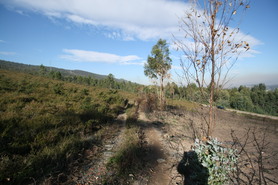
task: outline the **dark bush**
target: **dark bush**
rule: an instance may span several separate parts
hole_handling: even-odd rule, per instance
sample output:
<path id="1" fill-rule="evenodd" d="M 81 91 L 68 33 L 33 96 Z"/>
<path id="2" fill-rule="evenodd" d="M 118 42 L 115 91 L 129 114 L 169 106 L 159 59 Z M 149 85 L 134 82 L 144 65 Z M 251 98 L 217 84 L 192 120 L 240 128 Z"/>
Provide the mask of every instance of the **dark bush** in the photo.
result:
<path id="1" fill-rule="evenodd" d="M 140 110 L 146 113 L 153 112 L 151 111 L 158 110 L 158 98 L 156 94 L 152 93 L 148 94 L 146 94 L 143 96 L 137 99 L 137 102 Z"/>

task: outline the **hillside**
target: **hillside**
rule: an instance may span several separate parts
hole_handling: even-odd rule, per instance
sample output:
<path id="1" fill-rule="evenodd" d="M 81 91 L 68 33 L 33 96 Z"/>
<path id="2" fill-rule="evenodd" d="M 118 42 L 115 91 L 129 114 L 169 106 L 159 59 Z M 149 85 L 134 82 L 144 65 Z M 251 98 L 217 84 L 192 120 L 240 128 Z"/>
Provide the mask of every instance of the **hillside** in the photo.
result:
<path id="1" fill-rule="evenodd" d="M 21 72 L 36 74 L 38 74 L 40 70 L 40 66 L 23 64 L 21 63 L 12 62 L 3 60 L 0 60 L 0 69 L 16 71 Z M 47 72 L 52 71 L 59 71 L 64 76 L 80 76 L 85 77 L 90 76 L 97 79 L 103 79 L 107 77 L 106 75 L 101 75 L 84 71 L 80 70 L 69 70 L 58 68 L 53 67 L 49 67 L 45 66 L 45 70 L 46 68 Z"/>
<path id="2" fill-rule="evenodd" d="M 75 84 L 54 80 L 47 78 L 23 73 L 0 70 L 0 175 L 0 184 L 27 184 L 40 181 L 48 176 L 55 177 L 66 169 L 70 163 L 78 159 L 84 150 L 95 145 L 100 145 L 108 132 L 103 131 L 106 127 L 113 129 L 114 120 L 127 104 L 127 99 L 122 98 L 130 96 L 126 93 L 122 94 L 114 90 Z"/>
<path id="3" fill-rule="evenodd" d="M 150 111 L 150 107 L 155 109 L 156 101 L 143 94 L 138 97 L 134 94 L 120 91 L 71 83 L 30 74 L 0 70 L 0 184 L 163 184 L 184 184 L 185 173 L 177 169 L 179 165 L 183 164 L 185 153 L 190 150 L 195 138 L 200 138 L 203 131 L 203 120 L 207 115 L 206 107 L 202 107 L 197 104 L 183 100 L 171 100 L 166 111 Z M 257 184 L 260 176 L 258 166 L 255 160 L 257 156 L 263 162 L 264 168 L 272 169 L 267 172 L 267 182 L 276 181 L 278 159 L 276 155 L 278 142 L 277 135 L 278 129 L 277 120 L 243 115 L 224 110 L 215 110 L 218 116 L 214 135 L 228 147 L 235 147 L 240 151 L 240 146 L 247 144 L 238 163 L 239 170 L 233 179 L 239 178 L 246 184 Z M 246 172 L 254 175 L 249 180 L 245 178 Z M 258 141 L 258 153 L 253 146 Z M 237 140 L 231 137 L 231 132 L 237 136 Z M 250 167 L 251 162 L 255 165 Z M 256 140 L 252 140 L 255 136 Z"/>

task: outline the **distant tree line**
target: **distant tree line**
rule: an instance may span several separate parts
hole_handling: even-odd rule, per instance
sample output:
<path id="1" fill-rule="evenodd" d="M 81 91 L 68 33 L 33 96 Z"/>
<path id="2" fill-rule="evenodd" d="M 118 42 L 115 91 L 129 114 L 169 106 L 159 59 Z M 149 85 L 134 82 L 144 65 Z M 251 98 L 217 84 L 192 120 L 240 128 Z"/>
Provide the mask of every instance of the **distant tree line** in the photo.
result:
<path id="1" fill-rule="evenodd" d="M 68 76 L 62 75 L 61 71 L 56 71 L 52 70 L 48 71 L 42 64 L 39 71 L 39 75 L 51 78 L 52 79 L 60 80 L 70 82 L 87 85 L 90 86 L 94 86 L 106 88 L 122 90 L 130 92 L 137 92 L 139 88 L 143 88 L 143 85 L 142 85 L 128 81 L 115 79 L 113 74 L 109 74 L 106 78 L 100 79 L 95 78 L 92 76 L 75 76 L 77 75 L 72 76 Z"/>
<path id="2" fill-rule="evenodd" d="M 249 111 L 263 114 L 267 114 L 274 115 L 278 116 L 278 89 L 273 90 L 266 90 L 266 88 L 265 84 L 260 84 L 254 86 L 250 88 L 243 86 L 229 90 L 229 92 L 230 106 L 235 109 Z"/>
<path id="3" fill-rule="evenodd" d="M 278 116 L 278 89 L 272 90 L 267 90 L 266 85 L 261 83 L 250 88 L 245 86 L 241 86 L 237 88 L 227 89 L 218 89 L 215 94 L 214 100 L 216 106 L 220 105 L 224 107 L 231 108 L 239 110 L 253 112 L 262 114 L 266 114 Z M 204 93 L 208 95 L 204 99 L 200 91 L 197 86 L 197 85 L 193 83 L 186 86 L 179 86 L 173 82 L 166 85 L 166 97 L 176 99 L 185 99 L 189 101 L 197 102 L 202 103 L 208 103 L 209 93 L 209 87 L 204 89 Z"/>
<path id="4" fill-rule="evenodd" d="M 267 90 L 265 84 L 260 84 L 249 88 L 245 86 L 240 86 L 239 88 L 225 89 L 220 89 L 216 90 L 214 99 L 215 103 L 215 106 L 219 105 L 225 107 L 245 111 L 253 112 L 262 114 L 266 114 L 278 116 L 278 89 L 272 90 Z M 93 77 L 89 76 L 63 76 L 60 71 L 47 71 L 45 67 L 41 64 L 39 74 L 53 79 L 59 80 L 92 86 L 114 89 L 122 90 L 130 92 L 157 93 L 159 87 L 153 86 L 146 86 L 135 83 L 128 81 L 122 81 L 116 80 L 112 74 L 109 74 L 106 78 L 102 79 L 97 79 Z M 194 83 L 189 84 L 186 86 L 178 86 L 176 83 L 172 82 L 165 85 L 165 96 L 169 99 L 180 99 L 207 104 L 209 99 L 209 93 L 210 87 L 204 88 L 202 94 L 201 93 L 199 87 Z"/>

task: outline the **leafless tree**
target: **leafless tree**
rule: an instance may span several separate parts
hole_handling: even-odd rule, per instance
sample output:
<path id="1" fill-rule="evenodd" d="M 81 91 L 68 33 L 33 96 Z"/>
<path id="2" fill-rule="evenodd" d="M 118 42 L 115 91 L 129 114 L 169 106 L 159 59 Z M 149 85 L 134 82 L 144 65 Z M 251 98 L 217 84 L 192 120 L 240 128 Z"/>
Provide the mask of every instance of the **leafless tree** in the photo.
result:
<path id="1" fill-rule="evenodd" d="M 250 5 L 248 0 L 204 0 L 202 4 L 199 4 L 197 0 L 193 0 L 191 3 L 191 8 L 185 11 L 184 16 L 180 18 L 180 30 L 182 34 L 182 38 L 179 36 L 174 36 L 174 42 L 177 47 L 184 55 L 181 60 L 181 65 L 186 80 L 190 79 L 197 84 L 204 98 L 208 99 L 209 105 L 209 119 L 207 122 L 207 127 L 206 136 L 212 136 L 212 132 L 215 125 L 215 112 L 213 109 L 215 99 L 214 95 L 217 89 L 227 83 L 228 79 L 228 73 L 240 55 L 244 52 L 250 49 L 250 45 L 244 40 L 243 35 L 239 30 L 239 24 L 241 21 L 236 22 L 233 20 L 241 20 L 246 9 L 248 9 Z M 204 91 L 206 86 L 210 90 L 208 97 Z M 229 26 L 233 23 L 233 27 Z"/>

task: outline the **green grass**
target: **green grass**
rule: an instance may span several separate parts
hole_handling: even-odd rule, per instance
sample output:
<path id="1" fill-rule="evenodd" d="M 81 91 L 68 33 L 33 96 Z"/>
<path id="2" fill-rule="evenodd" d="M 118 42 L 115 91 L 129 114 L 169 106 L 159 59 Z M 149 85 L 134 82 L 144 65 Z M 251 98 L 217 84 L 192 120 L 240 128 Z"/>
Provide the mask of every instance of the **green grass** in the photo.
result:
<path id="1" fill-rule="evenodd" d="M 143 170 L 144 170 L 145 165 L 146 165 L 143 159 L 143 158 L 145 154 L 145 149 L 143 146 L 142 133 L 139 127 L 133 125 L 132 127 L 126 128 L 124 135 L 124 140 L 119 147 L 118 151 L 110 158 L 107 165 L 107 169 L 114 175 L 110 176 L 106 176 L 106 184 L 112 184 L 116 182 L 116 184 L 122 184 L 127 182 L 129 177 L 129 174 L 136 174 Z"/>
<path id="2" fill-rule="evenodd" d="M 192 111 L 196 110 L 199 106 L 199 104 L 194 102 L 192 102 L 185 100 L 177 100 L 173 99 L 175 100 L 168 100 L 167 103 L 168 105 L 181 108 L 182 109 L 189 110 L 187 111 Z"/>
<path id="3" fill-rule="evenodd" d="M 63 82 L 26 74 L 0 70 L 0 184 L 21 184 L 28 183 L 28 179 L 35 179 L 39 181 L 43 177 L 58 171 L 63 171 L 71 161 L 75 159 L 80 152 L 94 142 L 94 138 L 90 137 L 101 125 L 108 124 L 122 111 L 125 104 L 124 98 L 117 91 Z"/>

